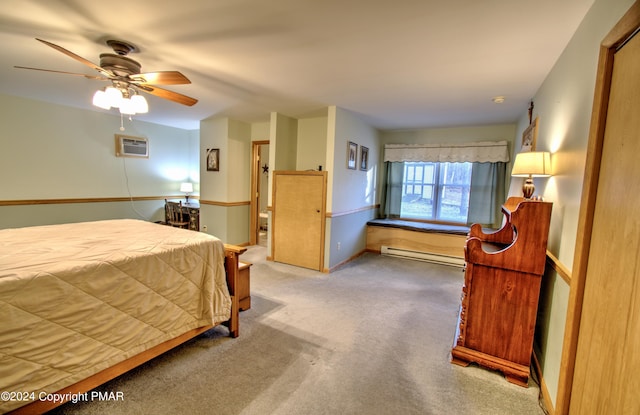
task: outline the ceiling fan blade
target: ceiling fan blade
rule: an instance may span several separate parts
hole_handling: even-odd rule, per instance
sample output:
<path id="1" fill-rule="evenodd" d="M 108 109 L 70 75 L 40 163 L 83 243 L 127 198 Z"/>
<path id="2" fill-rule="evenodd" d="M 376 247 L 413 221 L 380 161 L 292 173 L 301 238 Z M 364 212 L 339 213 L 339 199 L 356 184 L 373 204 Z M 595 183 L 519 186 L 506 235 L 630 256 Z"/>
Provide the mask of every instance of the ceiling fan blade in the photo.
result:
<path id="1" fill-rule="evenodd" d="M 103 77 L 99 76 L 89 75 L 79 73 L 75 73 L 63 71 L 45 69 L 28 67 L 20 66 L 14 66 L 15 68 L 32 70 L 48 72 L 63 74 L 86 77 L 84 78 L 95 80 L 103 80 L 105 81 L 110 79 L 108 78 Z"/>
<path id="2" fill-rule="evenodd" d="M 82 63 L 88 66 L 104 75 L 104 76 L 111 77 L 116 76 L 109 71 L 104 69 L 88 60 L 62 47 L 47 41 L 37 38 L 35 39 L 49 46 Z"/>
<path id="3" fill-rule="evenodd" d="M 177 71 L 161 71 L 157 72 L 153 72 L 136 74 L 129 76 L 133 83 L 150 84 L 169 85 L 190 84 L 191 82 L 186 76 L 181 73 Z"/>
<path id="4" fill-rule="evenodd" d="M 160 88 L 150 85 L 143 84 L 145 85 L 134 85 L 138 88 L 150 94 L 182 104 L 188 106 L 192 106 L 198 102 L 198 100 L 178 93 Z"/>

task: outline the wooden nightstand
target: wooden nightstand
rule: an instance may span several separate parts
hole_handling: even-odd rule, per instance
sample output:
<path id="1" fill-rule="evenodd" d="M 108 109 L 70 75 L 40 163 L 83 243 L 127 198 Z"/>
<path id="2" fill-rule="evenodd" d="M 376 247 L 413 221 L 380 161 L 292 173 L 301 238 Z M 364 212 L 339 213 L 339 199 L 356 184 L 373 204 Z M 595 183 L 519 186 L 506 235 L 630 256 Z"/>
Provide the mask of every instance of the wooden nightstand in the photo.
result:
<path id="1" fill-rule="evenodd" d="M 244 311 L 250 309 L 251 305 L 250 288 L 250 268 L 252 264 L 247 262 L 240 261 L 239 266 L 238 287 L 239 307 L 240 311 Z"/>

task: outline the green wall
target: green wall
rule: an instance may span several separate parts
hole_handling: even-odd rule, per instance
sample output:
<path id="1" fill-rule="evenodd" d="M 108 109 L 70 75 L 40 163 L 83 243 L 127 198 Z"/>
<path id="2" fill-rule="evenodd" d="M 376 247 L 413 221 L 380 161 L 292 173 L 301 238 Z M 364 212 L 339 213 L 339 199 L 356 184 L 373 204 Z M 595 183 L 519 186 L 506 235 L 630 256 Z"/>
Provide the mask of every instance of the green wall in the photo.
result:
<path id="1" fill-rule="evenodd" d="M 577 232 L 577 226 L 588 141 L 599 50 L 602 40 L 632 4 L 633 0 L 596 0 L 565 49 L 534 96 L 534 117 L 539 117 L 539 129 L 537 150 L 552 152 L 552 168 L 555 176 L 547 179 L 535 179 L 536 191 L 553 204 L 553 209 L 548 249 L 568 270 L 572 269 Z M 536 352 L 541 364 L 545 383 L 554 405 L 557 395 L 569 291 L 569 284 L 548 267 L 547 273 L 543 281 L 535 343 Z M 523 114 L 517 129 L 519 137 L 528 125 L 528 115 Z M 520 193 L 521 180 L 513 180 L 510 194 Z M 520 150 L 518 145 L 514 153 Z"/>
<path id="2" fill-rule="evenodd" d="M 195 196 L 199 190 L 198 151 L 198 133 L 139 121 L 134 118 L 133 122 L 125 121 L 125 131 L 120 131 L 120 117 L 105 111 L 89 111 L 0 94 L 0 122 L 3 127 L 0 140 L 0 201 L 56 199 L 78 199 L 119 198 L 125 201 L 104 203 L 53 204 L 12 206 L 0 206 L 0 228 L 125 217 L 157 221 L 163 218 L 163 197 L 180 197 L 179 187 L 181 182 L 187 180 L 194 182 Z M 150 155 L 148 159 L 115 157 L 115 133 L 148 138 Z M 158 200 L 126 200 L 131 198 L 155 198 Z"/>

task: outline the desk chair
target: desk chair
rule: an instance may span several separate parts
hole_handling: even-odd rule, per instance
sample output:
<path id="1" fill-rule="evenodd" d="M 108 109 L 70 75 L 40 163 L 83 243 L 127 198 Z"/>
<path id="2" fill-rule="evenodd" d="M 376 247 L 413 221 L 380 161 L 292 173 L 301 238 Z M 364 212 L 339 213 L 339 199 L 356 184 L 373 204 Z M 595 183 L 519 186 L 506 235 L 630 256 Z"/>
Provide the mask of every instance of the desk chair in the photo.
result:
<path id="1" fill-rule="evenodd" d="M 189 229 L 189 221 L 184 221 L 182 213 L 182 202 L 171 202 L 165 199 L 165 206 L 167 213 L 167 221 L 170 226 L 182 228 Z"/>

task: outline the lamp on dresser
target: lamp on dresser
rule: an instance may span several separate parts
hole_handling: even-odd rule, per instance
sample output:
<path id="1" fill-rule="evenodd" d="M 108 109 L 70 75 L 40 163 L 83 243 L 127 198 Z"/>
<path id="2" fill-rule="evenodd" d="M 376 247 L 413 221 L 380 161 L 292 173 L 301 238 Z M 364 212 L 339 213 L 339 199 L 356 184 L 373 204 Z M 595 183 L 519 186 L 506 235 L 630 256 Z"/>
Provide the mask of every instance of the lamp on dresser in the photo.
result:
<path id="1" fill-rule="evenodd" d="M 551 169 L 550 152 L 541 152 L 531 151 L 529 152 L 522 152 L 517 154 L 512 171 L 512 177 L 525 177 L 526 179 L 522 187 L 524 199 L 530 199 L 535 191 L 535 187 L 533 181 L 533 177 L 547 177 L 551 176 Z"/>

